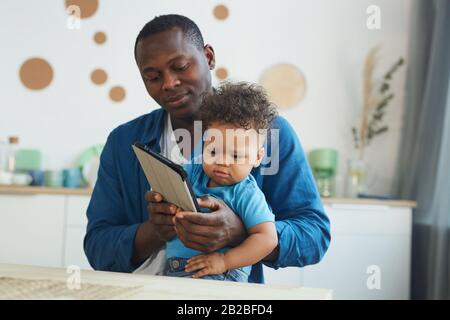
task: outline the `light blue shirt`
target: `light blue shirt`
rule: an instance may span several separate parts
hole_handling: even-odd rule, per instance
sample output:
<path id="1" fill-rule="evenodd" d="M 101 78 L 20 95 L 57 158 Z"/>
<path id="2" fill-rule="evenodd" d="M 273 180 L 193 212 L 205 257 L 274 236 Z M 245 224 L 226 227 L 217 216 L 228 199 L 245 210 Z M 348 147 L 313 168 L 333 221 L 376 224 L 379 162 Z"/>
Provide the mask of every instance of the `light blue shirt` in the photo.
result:
<path id="1" fill-rule="evenodd" d="M 204 171 L 201 164 L 197 164 L 193 162 L 183 166 L 187 173 L 189 181 L 191 182 L 193 191 L 197 197 L 208 195 L 215 197 L 224 201 L 241 219 L 247 230 L 259 224 L 266 222 L 275 222 L 274 216 L 265 199 L 264 193 L 260 190 L 254 177 L 250 174 L 244 179 L 239 182 L 231 185 L 208 188 L 209 178 Z M 196 255 L 202 254 L 202 252 L 185 247 L 178 237 L 167 242 L 166 251 L 166 258 L 176 257 L 185 258 L 189 258 Z M 226 247 L 218 251 L 225 252 L 232 248 Z M 250 274 L 250 267 L 243 269 Z"/>

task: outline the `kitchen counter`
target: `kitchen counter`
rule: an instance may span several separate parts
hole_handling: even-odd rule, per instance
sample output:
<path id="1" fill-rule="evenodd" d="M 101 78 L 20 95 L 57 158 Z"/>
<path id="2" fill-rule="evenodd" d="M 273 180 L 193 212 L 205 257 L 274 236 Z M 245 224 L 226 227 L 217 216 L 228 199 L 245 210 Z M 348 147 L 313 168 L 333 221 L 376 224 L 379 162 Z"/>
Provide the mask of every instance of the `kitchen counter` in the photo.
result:
<path id="1" fill-rule="evenodd" d="M 37 194 L 64 195 L 81 195 L 90 196 L 92 192 L 92 188 L 52 188 L 46 187 L 24 186 L 10 186 L 0 185 L 0 194 L 16 194 L 33 195 Z M 403 207 L 416 208 L 416 201 L 400 200 L 385 200 L 361 198 L 322 198 L 322 202 L 325 204 L 346 204 L 369 205 L 376 205 L 398 207 Z"/>
<path id="2" fill-rule="evenodd" d="M 66 284 L 70 282 L 74 286 L 74 281 L 68 281 L 77 273 L 69 273 L 65 268 L 52 268 L 22 265 L 0 264 L 0 299 L 2 299 L 2 282 L 3 280 L 3 296 L 5 292 L 5 281 L 9 279 L 9 285 L 16 283 L 38 283 L 56 283 L 65 288 L 65 292 L 53 295 L 51 299 L 72 299 L 70 292 L 76 291 L 76 299 L 83 299 L 83 289 L 88 295 L 88 291 L 93 292 L 103 292 L 103 296 L 107 295 L 106 290 L 117 292 L 119 288 L 129 288 L 127 295 L 109 297 L 115 299 L 142 299 L 187 300 L 208 299 L 239 300 L 243 299 L 266 300 L 275 300 L 280 299 L 293 300 L 310 299 L 319 300 L 332 298 L 332 291 L 328 289 L 321 289 L 300 287 L 296 288 L 280 286 L 226 282 L 210 280 L 192 279 L 143 275 L 85 270 L 79 270 L 81 288 L 77 290 L 68 290 Z M 40 299 L 44 293 L 43 289 L 35 291 L 31 299 Z M 7 294 L 15 291 L 20 287 L 9 287 Z"/>
<path id="3" fill-rule="evenodd" d="M 416 208 L 417 204 L 415 201 L 405 200 L 384 200 L 380 199 L 360 198 L 321 198 L 323 204 L 330 205 L 337 204 L 360 205 L 369 205 L 382 206 L 399 207 Z"/>
<path id="4" fill-rule="evenodd" d="M 11 194 L 36 195 L 40 194 L 59 195 L 83 195 L 90 196 L 92 192 L 92 188 L 59 188 L 39 186 L 26 186 L 4 185 L 0 185 L 0 194 Z"/>

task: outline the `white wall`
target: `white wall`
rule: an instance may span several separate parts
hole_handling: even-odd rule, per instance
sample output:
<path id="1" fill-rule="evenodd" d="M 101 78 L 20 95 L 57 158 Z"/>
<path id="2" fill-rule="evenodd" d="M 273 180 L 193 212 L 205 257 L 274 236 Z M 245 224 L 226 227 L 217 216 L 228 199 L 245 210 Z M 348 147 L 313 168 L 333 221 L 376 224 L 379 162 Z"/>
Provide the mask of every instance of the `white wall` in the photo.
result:
<path id="1" fill-rule="evenodd" d="M 203 32 L 206 41 L 215 47 L 218 67 L 226 66 L 231 78 L 256 82 L 266 67 L 279 62 L 287 62 L 298 66 L 306 76 L 307 89 L 305 98 L 297 107 L 281 112 L 292 123 L 306 150 L 321 147 L 334 147 L 340 151 L 340 171 L 345 170 L 344 161 L 352 150 L 351 127 L 361 111 L 361 90 L 362 68 L 366 54 L 373 45 L 382 44 L 379 73 L 384 72 L 400 55 L 408 59 L 408 46 L 411 1 L 405 0 L 281 0 L 275 1 L 237 0 L 221 1 L 192 0 L 140 1 L 101 0 L 97 13 L 90 18 L 81 20 L 81 30 L 67 30 L 64 1 L 47 0 L 37 1 L 15 0 L 1 0 L 0 7 L 2 48 L 0 52 L 0 139 L 12 134 L 20 135 L 22 147 L 36 147 L 43 151 L 45 168 L 61 168 L 72 165 L 83 150 L 91 145 L 104 141 L 109 131 L 121 123 L 159 107 L 147 95 L 134 62 L 133 47 L 136 35 L 143 25 L 157 14 L 181 13 L 195 20 Z M 405 67 L 396 76 L 395 85 L 396 98 L 389 107 L 387 117 L 391 129 L 386 135 L 378 137 L 367 154 L 378 174 L 375 192 L 388 192 L 395 177 L 395 164 L 398 150 L 404 89 Z M 51 63 L 55 73 L 53 81 L 47 89 L 37 92 L 26 89 L 19 80 L 18 71 L 21 64 L 31 56 L 41 56 Z M 366 28 L 366 8 L 373 3 L 381 8 L 382 30 L 371 31 Z M 108 96 L 109 88 L 117 84 L 124 86 L 128 95 L 122 103 L 113 103 Z M 105 69 L 110 77 L 104 86 L 94 86 L 90 80 L 91 71 L 99 67 Z M 223 22 L 214 18 L 212 10 L 219 2 L 227 5 L 230 10 L 230 17 Z M 106 31 L 108 41 L 100 47 L 91 40 L 95 31 Z"/>

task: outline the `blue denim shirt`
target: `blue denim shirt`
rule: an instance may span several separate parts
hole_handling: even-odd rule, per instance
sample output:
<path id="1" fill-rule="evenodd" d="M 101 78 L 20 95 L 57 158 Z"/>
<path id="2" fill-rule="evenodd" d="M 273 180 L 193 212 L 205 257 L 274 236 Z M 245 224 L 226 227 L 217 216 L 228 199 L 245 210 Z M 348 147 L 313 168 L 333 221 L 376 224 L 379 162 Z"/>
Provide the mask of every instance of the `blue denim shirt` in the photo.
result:
<path id="1" fill-rule="evenodd" d="M 87 211 L 88 225 L 83 247 L 91 266 L 97 270 L 124 272 L 132 272 L 138 267 L 132 263 L 135 236 L 138 226 L 148 219 L 147 204 L 143 196 L 150 188 L 145 176 L 131 147 L 133 143 L 140 142 L 160 153 L 160 139 L 164 124 L 165 110 L 159 109 L 119 126 L 110 133 L 101 156 L 97 181 Z M 275 216 L 279 243 L 279 254 L 277 260 L 263 264 L 276 269 L 280 267 L 295 266 L 301 267 L 319 262 L 327 250 L 330 240 L 329 221 L 325 213 L 309 166 L 299 141 L 293 129 L 285 119 L 279 116 L 274 121 L 272 127 L 279 130 L 279 143 L 272 143 L 272 138 L 267 140 L 266 150 L 268 155 L 278 154 L 279 160 L 278 172 L 273 175 L 262 174 L 273 169 L 273 164 L 260 165 L 251 172 L 259 187 L 263 192 Z M 262 263 L 253 266 L 249 281 L 263 283 Z"/>

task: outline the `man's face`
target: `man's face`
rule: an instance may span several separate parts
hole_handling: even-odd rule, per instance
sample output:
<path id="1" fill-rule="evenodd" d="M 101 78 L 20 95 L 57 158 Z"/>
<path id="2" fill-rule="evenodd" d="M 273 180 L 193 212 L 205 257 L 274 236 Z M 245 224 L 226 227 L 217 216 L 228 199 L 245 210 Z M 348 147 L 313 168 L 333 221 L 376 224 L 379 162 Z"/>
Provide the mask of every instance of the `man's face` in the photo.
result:
<path id="1" fill-rule="evenodd" d="M 204 49 L 199 49 L 186 38 L 180 29 L 175 28 L 142 39 L 138 42 L 136 50 L 136 61 L 147 90 L 151 97 L 174 117 L 179 119 L 193 117 L 200 106 L 203 94 L 211 90 L 211 76 L 210 71 L 215 65 L 213 48 L 207 45 Z"/>

